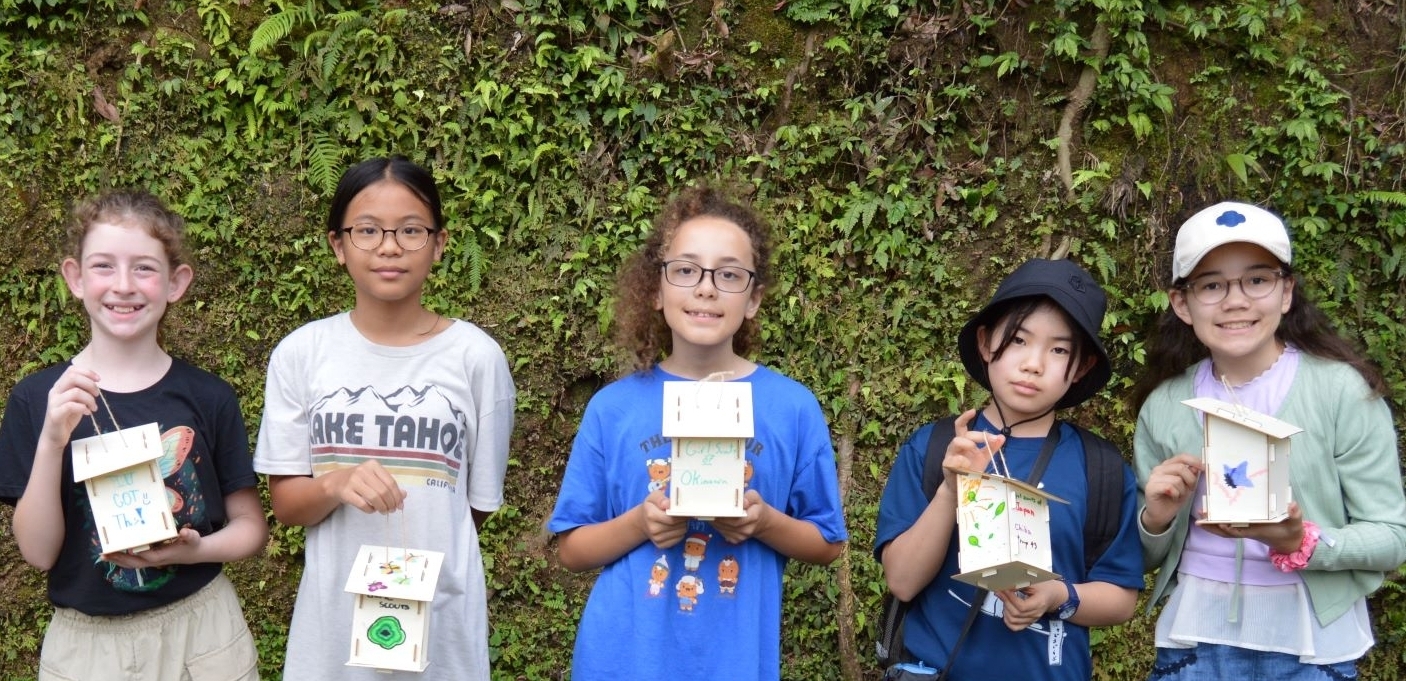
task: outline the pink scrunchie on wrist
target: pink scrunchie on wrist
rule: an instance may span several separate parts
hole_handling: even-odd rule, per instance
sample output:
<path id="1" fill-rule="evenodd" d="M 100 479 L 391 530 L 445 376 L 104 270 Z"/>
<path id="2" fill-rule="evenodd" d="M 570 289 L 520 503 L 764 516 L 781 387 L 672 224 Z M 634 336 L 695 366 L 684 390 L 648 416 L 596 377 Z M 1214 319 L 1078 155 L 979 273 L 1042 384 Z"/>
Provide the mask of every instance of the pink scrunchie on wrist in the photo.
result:
<path id="1" fill-rule="evenodd" d="M 1300 547 L 1294 553 L 1284 553 L 1271 549 L 1269 553 L 1272 563 L 1282 572 L 1291 572 L 1301 570 L 1307 567 L 1309 560 L 1321 537 L 1321 532 L 1317 524 L 1310 521 L 1303 521 L 1303 535 Z"/>

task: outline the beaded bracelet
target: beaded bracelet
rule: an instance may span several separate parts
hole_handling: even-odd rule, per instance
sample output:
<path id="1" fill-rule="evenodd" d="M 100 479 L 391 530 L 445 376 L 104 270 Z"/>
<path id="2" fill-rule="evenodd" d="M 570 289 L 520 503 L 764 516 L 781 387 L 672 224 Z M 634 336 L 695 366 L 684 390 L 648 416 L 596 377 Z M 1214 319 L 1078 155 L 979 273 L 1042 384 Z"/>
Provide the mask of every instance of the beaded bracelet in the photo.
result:
<path id="1" fill-rule="evenodd" d="M 1272 549 L 1269 553 L 1272 563 L 1282 572 L 1292 572 L 1306 568 L 1321 535 L 1318 525 L 1310 521 L 1303 521 L 1303 535 L 1300 547 L 1294 553 L 1285 553 Z"/>

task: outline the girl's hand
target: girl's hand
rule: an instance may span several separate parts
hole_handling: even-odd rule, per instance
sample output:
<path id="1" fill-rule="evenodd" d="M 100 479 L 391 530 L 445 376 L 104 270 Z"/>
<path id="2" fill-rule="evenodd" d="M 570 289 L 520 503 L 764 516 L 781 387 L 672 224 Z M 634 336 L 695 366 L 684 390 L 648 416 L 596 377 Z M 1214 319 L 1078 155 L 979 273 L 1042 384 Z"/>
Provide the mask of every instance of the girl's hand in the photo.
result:
<path id="1" fill-rule="evenodd" d="M 1200 458 L 1184 453 L 1171 457 L 1154 467 L 1145 486 L 1146 507 L 1143 512 L 1142 522 L 1146 530 L 1156 535 L 1164 532 L 1172 523 L 1181 507 L 1192 499 L 1202 470 L 1202 463 Z"/>
<path id="2" fill-rule="evenodd" d="M 976 410 L 968 410 L 957 417 L 954 422 L 954 439 L 948 444 L 942 465 L 944 470 L 944 486 L 952 490 L 956 490 L 958 470 L 985 471 L 993 457 L 994 453 L 1002 447 L 1006 439 L 1003 435 L 987 433 L 983 431 L 971 431 L 967 427 L 976 416 Z"/>
<path id="3" fill-rule="evenodd" d="M 376 460 L 368 460 L 351 469 L 345 469 L 345 474 L 341 476 L 321 476 L 336 486 L 333 494 L 341 503 L 353 506 L 366 513 L 376 512 L 386 514 L 402 509 L 407 494 L 399 486 L 392 475 Z"/>
<path id="4" fill-rule="evenodd" d="M 711 524 L 720 531 L 726 541 L 737 544 L 757 535 L 763 523 L 764 516 L 771 508 L 756 490 L 748 490 L 744 496 L 744 509 L 745 515 L 740 517 L 720 517 L 713 519 Z"/>
<path id="5" fill-rule="evenodd" d="M 1003 620 L 1008 629 L 1014 632 L 1022 631 L 1041 619 L 1049 612 L 1061 605 L 1067 597 L 1067 590 L 1061 581 L 1048 581 L 1020 589 L 997 591 L 993 592 L 1004 604 Z"/>
<path id="6" fill-rule="evenodd" d="M 98 387 L 99 376 L 90 370 L 71 365 L 60 377 L 48 393 L 47 408 L 40 439 L 47 439 L 49 444 L 58 451 L 64 451 L 77 424 L 85 417 L 97 411 Z"/>
<path id="7" fill-rule="evenodd" d="M 662 490 L 655 490 L 640 504 L 644 533 L 659 549 L 667 549 L 679 543 L 686 534 L 688 518 L 681 516 L 671 516 L 666 512 L 671 502 Z"/>
<path id="8" fill-rule="evenodd" d="M 205 562 L 198 558 L 198 552 L 202 537 L 196 529 L 184 528 L 179 531 L 178 537 L 138 553 L 117 552 L 103 555 L 102 559 L 127 569 L 165 568 L 170 566 Z"/>
<path id="9" fill-rule="evenodd" d="M 1244 525 L 1222 524 L 1207 524 L 1201 525 L 1205 530 L 1219 536 L 1232 539 L 1250 539 L 1258 541 L 1281 553 L 1290 554 L 1298 551 L 1303 541 L 1304 530 L 1302 512 L 1296 502 L 1290 502 L 1288 509 L 1288 517 L 1276 523 L 1253 523 Z"/>

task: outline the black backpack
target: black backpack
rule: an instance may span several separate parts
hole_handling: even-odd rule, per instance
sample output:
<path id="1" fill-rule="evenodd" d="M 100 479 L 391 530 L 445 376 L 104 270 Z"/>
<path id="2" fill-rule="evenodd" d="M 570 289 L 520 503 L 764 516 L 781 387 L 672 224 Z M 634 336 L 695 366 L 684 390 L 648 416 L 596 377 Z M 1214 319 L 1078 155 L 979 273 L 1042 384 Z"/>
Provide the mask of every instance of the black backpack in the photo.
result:
<path id="1" fill-rule="evenodd" d="M 1105 439 L 1075 424 L 1071 424 L 1080 435 L 1085 452 L 1088 495 L 1087 502 L 1088 508 L 1084 530 L 1084 564 L 1086 574 L 1115 539 L 1120 529 L 1125 460 L 1116 447 Z M 884 594 L 879 637 L 876 644 L 878 661 L 883 669 L 907 659 L 903 645 L 903 623 L 910 603 L 897 600 L 890 592 Z M 947 446 L 955 435 L 955 415 L 934 422 L 925 457 L 922 485 L 925 496 L 931 501 L 944 478 L 941 465 Z M 1056 421 L 1053 427 L 1058 427 L 1060 422 Z"/>

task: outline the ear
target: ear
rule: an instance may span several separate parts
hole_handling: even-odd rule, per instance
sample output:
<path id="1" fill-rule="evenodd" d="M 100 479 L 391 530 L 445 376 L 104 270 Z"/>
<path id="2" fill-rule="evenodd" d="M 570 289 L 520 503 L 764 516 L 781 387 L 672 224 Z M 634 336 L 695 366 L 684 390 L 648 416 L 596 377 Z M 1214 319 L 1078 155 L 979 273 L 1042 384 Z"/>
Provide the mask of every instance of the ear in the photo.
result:
<path id="1" fill-rule="evenodd" d="M 339 264 L 345 266 L 346 262 L 345 255 L 345 243 L 341 233 L 328 231 L 327 236 L 328 242 Z"/>
<path id="2" fill-rule="evenodd" d="M 993 354 L 989 346 L 990 334 L 989 328 L 985 326 L 978 326 L 976 330 L 976 342 L 979 353 L 984 363 L 990 364 L 993 358 Z"/>
<path id="3" fill-rule="evenodd" d="M 193 280 L 193 268 L 187 264 L 182 264 L 173 271 L 170 278 L 167 300 L 168 304 L 176 302 L 181 299 Z"/>
<path id="4" fill-rule="evenodd" d="M 1084 358 L 1079 368 L 1072 375 L 1070 384 L 1076 383 L 1089 373 L 1096 364 L 1097 358 L 1091 355 Z"/>
<path id="5" fill-rule="evenodd" d="M 1186 291 L 1180 288 L 1172 287 L 1168 292 L 1170 306 L 1174 313 L 1186 324 L 1191 325 L 1192 321 Z"/>
<path id="6" fill-rule="evenodd" d="M 82 300 L 83 296 L 83 286 L 81 272 L 81 265 L 73 258 L 65 258 L 61 264 L 61 274 L 66 284 L 71 295 L 77 299 Z"/>
<path id="7" fill-rule="evenodd" d="M 440 261 L 447 246 L 448 233 L 446 229 L 441 229 L 434 233 L 433 243 L 434 253 L 434 260 L 436 263 Z"/>
<path id="8" fill-rule="evenodd" d="M 745 319 L 753 319 L 759 310 L 763 295 L 762 287 L 758 286 L 754 286 L 752 292 L 749 296 L 745 312 Z"/>
<path id="9" fill-rule="evenodd" d="M 1283 277 L 1283 289 L 1281 307 L 1281 315 L 1287 314 L 1292 305 L 1294 289 L 1294 278 L 1290 276 Z"/>

